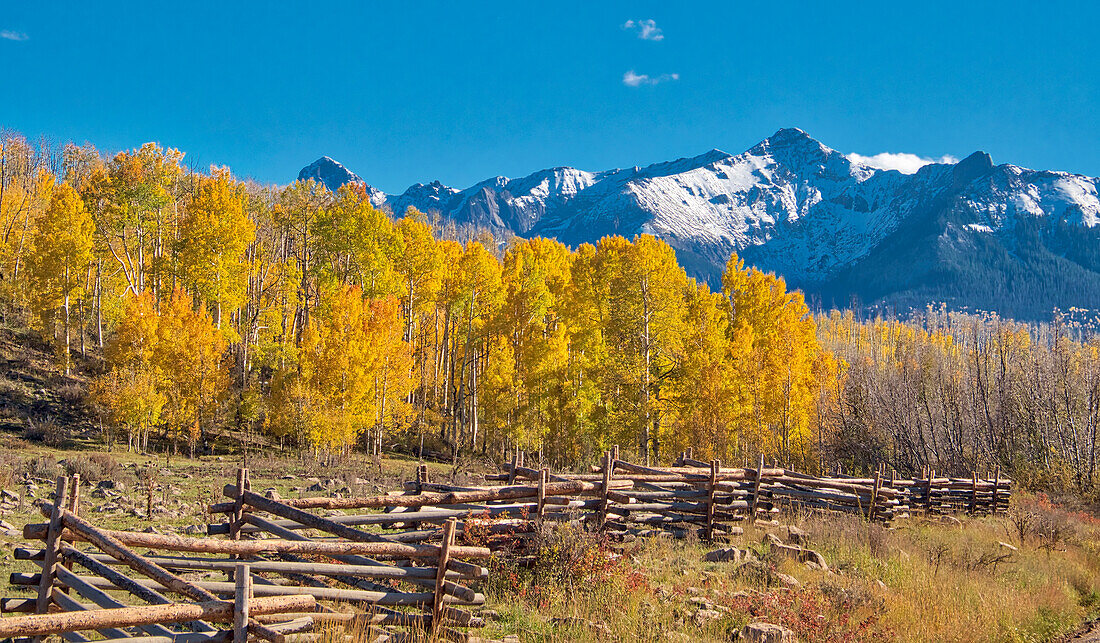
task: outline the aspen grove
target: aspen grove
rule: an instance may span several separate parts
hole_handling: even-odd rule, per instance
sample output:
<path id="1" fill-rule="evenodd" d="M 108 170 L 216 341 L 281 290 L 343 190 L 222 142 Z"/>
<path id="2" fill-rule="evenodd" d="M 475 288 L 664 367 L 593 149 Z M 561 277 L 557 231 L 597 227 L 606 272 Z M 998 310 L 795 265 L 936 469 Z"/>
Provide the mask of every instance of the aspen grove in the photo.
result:
<path id="1" fill-rule="evenodd" d="M 0 293 L 5 324 L 31 323 L 56 349 L 58 368 L 70 373 L 77 357 L 98 361 L 85 393 L 106 434 L 133 449 L 146 449 L 151 435 L 193 455 L 208 448 L 215 435 L 251 436 L 331 453 L 357 448 L 376 453 L 392 447 L 439 450 L 452 457 L 501 454 L 520 447 L 561 465 L 589 462 L 615 443 L 642 461 L 667 461 L 691 445 L 697 457 L 742 462 L 761 454 L 810 472 L 838 463 L 858 469 L 885 460 L 902 470 L 1038 465 L 1044 474 L 1090 488 L 1095 483 L 1095 444 L 1100 418 L 1100 343 L 1056 325 L 1036 327 L 990 318 L 929 312 L 906 321 L 861 321 L 850 313 L 812 314 L 800 292 L 787 290 L 782 279 L 729 258 L 719 292 L 689 277 L 666 242 L 649 235 L 610 237 L 572 249 L 552 239 L 497 239 L 412 209 L 396 214 L 374 207 L 361 184 L 346 184 L 334 194 L 313 180 L 276 188 L 236 179 L 226 167 L 203 173 L 184 164 L 184 154 L 152 143 L 105 158 L 91 145 L 33 143 L 10 131 L 0 138 Z"/>

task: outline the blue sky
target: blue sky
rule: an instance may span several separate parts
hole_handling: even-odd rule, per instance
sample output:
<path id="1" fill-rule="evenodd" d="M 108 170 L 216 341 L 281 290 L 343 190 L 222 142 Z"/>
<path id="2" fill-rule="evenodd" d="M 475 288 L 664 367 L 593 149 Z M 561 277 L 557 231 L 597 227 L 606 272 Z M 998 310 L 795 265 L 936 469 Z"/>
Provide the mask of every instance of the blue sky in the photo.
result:
<path id="1" fill-rule="evenodd" d="M 397 193 L 415 182 L 437 179 L 460 188 L 494 175 L 519 176 L 544 167 L 570 165 L 591 170 L 639 165 L 702 153 L 713 147 L 739 153 L 782 127 L 800 127 L 833 149 L 862 154 L 909 153 L 924 157 L 963 156 L 982 148 L 997 161 L 1100 176 L 1100 40 L 1095 35 L 1100 3 L 924 2 L 920 3 L 578 2 L 425 3 L 153 2 L 0 2 L 0 126 L 63 140 L 89 141 L 111 152 L 154 140 L 183 150 L 200 165 L 229 164 L 237 175 L 284 184 L 319 155 L 333 156 L 379 189 Z"/>

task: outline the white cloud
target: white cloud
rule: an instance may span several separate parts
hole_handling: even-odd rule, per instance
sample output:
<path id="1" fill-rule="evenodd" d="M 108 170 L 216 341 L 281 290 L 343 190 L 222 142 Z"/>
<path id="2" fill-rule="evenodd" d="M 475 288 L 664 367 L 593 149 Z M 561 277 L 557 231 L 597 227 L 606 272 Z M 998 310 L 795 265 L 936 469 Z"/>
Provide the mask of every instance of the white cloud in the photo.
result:
<path id="1" fill-rule="evenodd" d="M 644 85 L 655 85 L 663 82 L 679 80 L 679 73 L 665 74 L 651 77 L 645 74 L 636 74 L 632 69 L 623 74 L 622 81 L 624 85 L 631 87 L 638 87 Z"/>
<path id="2" fill-rule="evenodd" d="M 0 38 L 13 41 L 25 41 L 29 39 L 28 35 L 26 33 L 9 30 L 0 30 Z"/>
<path id="3" fill-rule="evenodd" d="M 639 39 L 658 41 L 663 40 L 664 36 L 662 30 L 656 26 L 655 20 L 650 19 L 644 20 L 627 20 L 623 25 L 623 29 L 630 30 L 637 30 Z"/>
<path id="4" fill-rule="evenodd" d="M 885 152 L 870 156 L 865 156 L 855 153 L 846 155 L 849 160 L 853 162 L 884 170 L 896 170 L 905 174 L 912 174 L 918 171 L 923 166 L 934 163 L 951 164 L 957 163 L 959 159 L 948 154 L 938 158 L 921 157 L 910 153 L 891 153 Z"/>

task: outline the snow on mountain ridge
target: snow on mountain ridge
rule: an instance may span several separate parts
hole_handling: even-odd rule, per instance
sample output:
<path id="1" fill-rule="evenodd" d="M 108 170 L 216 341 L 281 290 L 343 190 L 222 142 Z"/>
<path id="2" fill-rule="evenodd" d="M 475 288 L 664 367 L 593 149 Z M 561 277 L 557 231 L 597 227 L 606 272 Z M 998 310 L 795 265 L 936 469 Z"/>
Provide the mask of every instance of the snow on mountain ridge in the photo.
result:
<path id="1" fill-rule="evenodd" d="M 439 211 L 445 219 L 498 233 L 551 236 L 571 245 L 596 241 L 603 235 L 651 233 L 669 242 L 690 272 L 713 281 L 734 251 L 752 265 L 779 273 L 799 288 L 825 284 L 872 256 L 888 239 L 934 230 L 947 234 L 956 253 L 967 246 L 967 235 L 993 235 L 1006 249 L 1016 247 L 1014 222 L 1020 217 L 1041 218 L 1090 229 L 1100 225 L 1099 179 L 1062 172 L 1035 171 L 1007 164 L 995 166 L 987 153 L 977 152 L 956 163 L 927 163 L 911 173 L 873 167 L 823 145 L 798 128 L 786 128 L 736 156 L 716 149 L 700 155 L 638 167 L 592 172 L 566 167 L 548 168 L 520 178 L 493 177 L 461 191 L 436 182 L 414 185 L 400 195 L 383 195 L 383 202 L 397 214 L 409 207 Z M 904 238 L 890 242 L 905 245 Z"/>

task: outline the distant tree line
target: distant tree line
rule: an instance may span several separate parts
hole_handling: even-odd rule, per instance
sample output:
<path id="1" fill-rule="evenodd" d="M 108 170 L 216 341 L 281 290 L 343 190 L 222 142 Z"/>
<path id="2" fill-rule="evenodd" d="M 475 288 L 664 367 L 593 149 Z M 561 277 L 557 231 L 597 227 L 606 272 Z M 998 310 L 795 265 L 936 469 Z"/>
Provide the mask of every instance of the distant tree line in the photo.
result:
<path id="1" fill-rule="evenodd" d="M 960 473 L 1002 466 L 1026 484 L 1094 490 L 1097 479 L 1097 440 L 1100 423 L 1100 340 L 1089 329 L 1058 314 L 1050 324 L 1022 324 L 991 314 L 961 314 L 931 307 L 903 322 L 883 320 L 858 321 L 852 313 L 835 312 L 818 317 L 818 333 L 823 347 L 837 356 L 839 374 L 820 411 L 823 457 L 863 471 L 882 461 L 901 471 L 914 472 L 928 466 L 942 472 Z"/>

